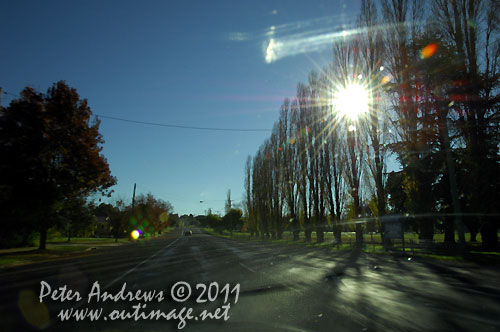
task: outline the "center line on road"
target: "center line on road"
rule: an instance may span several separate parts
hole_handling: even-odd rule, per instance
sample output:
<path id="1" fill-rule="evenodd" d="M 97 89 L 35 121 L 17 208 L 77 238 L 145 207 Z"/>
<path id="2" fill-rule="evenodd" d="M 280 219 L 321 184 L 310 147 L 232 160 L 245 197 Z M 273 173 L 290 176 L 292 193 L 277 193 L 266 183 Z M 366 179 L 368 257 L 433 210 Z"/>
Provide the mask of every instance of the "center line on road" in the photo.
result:
<path id="1" fill-rule="evenodd" d="M 103 290 L 105 290 L 112 286 L 115 283 L 121 279 L 135 270 L 141 265 L 145 263 L 149 260 L 154 257 L 160 252 L 163 250 L 168 248 L 174 244 L 180 239 L 178 238 L 171 243 L 163 248 L 159 249 L 157 252 L 150 256 L 146 259 L 138 264 L 134 267 L 115 279 L 105 286 L 104 285 Z M 86 302 L 82 301 L 81 301 L 77 303 L 70 309 L 77 309 L 81 307 Z M 57 321 L 56 317 L 53 317 L 50 321 L 48 326 L 52 326 L 57 323 Z"/>
<path id="2" fill-rule="evenodd" d="M 239 264 L 244 268 L 250 271 L 251 272 L 256 273 L 256 271 L 251 268 L 240 262 Z"/>
<path id="3" fill-rule="evenodd" d="M 146 259 L 138 264 L 134 267 L 118 277 L 113 280 L 102 289 L 105 290 L 110 287 L 115 283 L 134 271 L 140 266 L 148 261 L 152 258 L 156 256 L 159 252 L 163 251 L 163 250 L 168 248 L 174 244 L 180 239 L 178 238 L 165 247 L 158 250 L 157 252 L 150 256 Z"/>

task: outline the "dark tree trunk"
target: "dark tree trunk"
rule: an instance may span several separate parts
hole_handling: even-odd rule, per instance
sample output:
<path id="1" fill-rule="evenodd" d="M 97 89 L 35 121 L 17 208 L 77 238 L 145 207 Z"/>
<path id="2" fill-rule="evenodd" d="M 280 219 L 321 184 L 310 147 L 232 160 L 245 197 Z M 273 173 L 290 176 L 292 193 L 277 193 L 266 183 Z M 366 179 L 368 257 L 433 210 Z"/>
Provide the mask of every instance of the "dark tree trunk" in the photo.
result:
<path id="1" fill-rule="evenodd" d="M 497 251 L 498 249 L 498 232 L 497 234 L 498 229 L 497 225 L 494 220 L 487 218 L 484 222 L 480 230 L 482 238 L 482 242 L 485 250 L 490 251 Z"/>
<path id="2" fill-rule="evenodd" d="M 334 234 L 335 242 L 338 244 L 342 243 L 341 235 L 342 231 L 342 226 L 338 224 L 339 223 L 337 220 L 337 223 L 334 227 Z"/>
<path id="3" fill-rule="evenodd" d="M 294 216 L 292 220 L 293 232 L 293 239 L 294 241 L 298 241 L 299 240 L 300 230 L 300 226 L 297 218 Z"/>
<path id="4" fill-rule="evenodd" d="M 260 229 L 261 237 L 263 240 L 266 236 L 267 232 L 267 226 L 263 218 L 261 218 L 260 221 Z"/>
<path id="5" fill-rule="evenodd" d="M 423 217 L 420 221 L 420 230 L 419 239 L 426 240 L 431 240 L 433 239 L 434 231 L 434 223 L 432 219 Z"/>
<path id="6" fill-rule="evenodd" d="M 317 232 L 317 243 L 323 243 L 324 241 L 324 233 L 321 226 L 320 227 L 319 231 L 318 229 Z"/>
<path id="7" fill-rule="evenodd" d="M 317 243 L 323 243 L 324 241 L 324 230 L 325 232 L 324 223 L 324 217 L 320 217 L 320 220 L 316 230 L 317 234 Z"/>
<path id="8" fill-rule="evenodd" d="M 356 243 L 359 247 L 360 246 L 363 244 L 363 233 L 361 224 L 358 222 L 355 227 L 356 237 Z"/>
<path id="9" fill-rule="evenodd" d="M 305 238 L 305 242 L 311 242 L 312 240 L 312 228 L 311 221 L 307 219 L 306 219 L 304 223 L 305 225 L 305 233 L 304 231 Z"/>
<path id="10" fill-rule="evenodd" d="M 39 250 L 44 250 L 46 249 L 47 231 L 47 230 L 44 226 L 44 228 L 40 230 L 40 235 Z"/>
<path id="11" fill-rule="evenodd" d="M 277 233 L 276 235 L 278 240 L 282 239 L 283 227 L 282 222 L 282 218 L 279 216 L 278 216 L 276 221 L 277 225 Z"/>
<path id="12" fill-rule="evenodd" d="M 362 246 L 363 242 L 363 230 L 362 225 L 360 222 L 356 221 L 355 227 L 355 231 L 356 245 L 358 246 Z M 355 218 L 356 220 L 359 216 L 360 208 L 360 204 L 358 190 L 359 186 L 357 186 L 355 191 L 353 195 L 354 205 Z"/>
<path id="13" fill-rule="evenodd" d="M 450 244 L 454 244 L 455 242 L 455 233 L 454 220 L 450 218 L 445 218 L 444 223 L 444 232 L 445 230 L 444 242 Z"/>
<path id="14" fill-rule="evenodd" d="M 470 242 L 477 242 L 477 235 L 478 233 L 476 229 L 471 228 L 470 231 Z"/>

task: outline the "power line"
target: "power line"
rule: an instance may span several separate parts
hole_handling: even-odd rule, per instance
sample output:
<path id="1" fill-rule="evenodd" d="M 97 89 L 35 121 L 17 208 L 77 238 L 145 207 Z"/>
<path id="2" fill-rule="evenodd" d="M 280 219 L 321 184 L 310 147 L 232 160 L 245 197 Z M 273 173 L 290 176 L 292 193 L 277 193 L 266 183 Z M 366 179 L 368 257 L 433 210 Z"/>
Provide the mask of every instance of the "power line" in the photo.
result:
<path id="1" fill-rule="evenodd" d="M 197 130 L 223 131 L 244 132 L 267 132 L 272 130 L 270 129 L 262 129 L 248 128 L 250 129 L 242 128 L 227 128 L 207 127 L 185 126 L 181 125 L 177 125 L 161 123 L 133 120 L 96 114 L 94 114 L 98 117 L 114 120 L 133 123 L 158 126 L 174 128 Z"/>
<path id="2" fill-rule="evenodd" d="M 9 95 L 16 97 L 21 97 L 19 95 L 15 94 L 5 91 L 3 91 L 4 94 Z"/>
<path id="3" fill-rule="evenodd" d="M 247 128 L 229 128 L 207 127 L 187 126 L 162 123 L 155 122 L 151 122 L 136 120 L 132 120 L 118 117 L 106 116 L 107 115 L 93 114 L 99 118 L 109 119 L 112 120 L 132 123 L 164 127 L 173 128 L 185 129 L 196 130 L 219 131 L 245 132 L 268 132 L 272 129 Z M 15 94 L 5 91 L 3 91 L 4 94 L 13 96 L 20 97 L 19 95 Z"/>

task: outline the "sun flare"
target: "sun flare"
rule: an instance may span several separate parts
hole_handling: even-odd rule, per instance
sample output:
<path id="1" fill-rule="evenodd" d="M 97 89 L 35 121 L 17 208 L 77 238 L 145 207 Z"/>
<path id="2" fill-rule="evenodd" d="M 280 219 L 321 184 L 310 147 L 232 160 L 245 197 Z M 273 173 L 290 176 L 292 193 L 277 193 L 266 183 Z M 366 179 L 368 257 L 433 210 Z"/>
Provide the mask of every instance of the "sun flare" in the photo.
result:
<path id="1" fill-rule="evenodd" d="M 334 107 L 336 111 L 340 117 L 355 120 L 361 115 L 368 111 L 369 98 L 369 94 L 366 88 L 361 85 L 357 84 L 350 84 L 346 86 L 338 89 L 334 94 L 333 101 Z"/>

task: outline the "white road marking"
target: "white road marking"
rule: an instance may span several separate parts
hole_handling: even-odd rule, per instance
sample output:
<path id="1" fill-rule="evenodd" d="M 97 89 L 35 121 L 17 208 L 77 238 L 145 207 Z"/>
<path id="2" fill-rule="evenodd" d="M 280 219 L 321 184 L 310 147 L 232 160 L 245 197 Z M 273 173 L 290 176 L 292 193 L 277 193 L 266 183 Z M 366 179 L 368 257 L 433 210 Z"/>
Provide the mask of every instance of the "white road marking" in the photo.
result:
<path id="1" fill-rule="evenodd" d="M 148 261 L 162 251 L 168 248 L 174 244 L 180 239 L 178 238 L 165 247 L 160 249 L 155 253 L 143 261 L 139 263 L 134 267 L 123 274 L 119 276 L 110 282 L 110 283 L 103 287 L 103 291 L 110 287 L 115 283 L 134 271 L 140 266 Z"/>
<path id="2" fill-rule="evenodd" d="M 244 268 L 251 272 L 256 273 L 256 271 L 251 268 L 240 262 L 239 264 Z"/>

